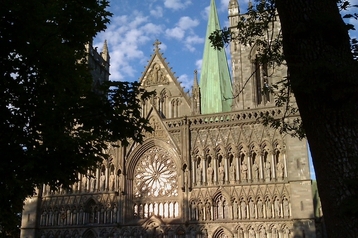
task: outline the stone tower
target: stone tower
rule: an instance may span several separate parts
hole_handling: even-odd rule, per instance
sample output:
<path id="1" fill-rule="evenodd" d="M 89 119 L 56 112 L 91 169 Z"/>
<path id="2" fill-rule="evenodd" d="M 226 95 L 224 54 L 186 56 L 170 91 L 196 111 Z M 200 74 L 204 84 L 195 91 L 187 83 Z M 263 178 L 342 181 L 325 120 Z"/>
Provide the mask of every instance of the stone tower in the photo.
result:
<path id="1" fill-rule="evenodd" d="M 234 93 L 233 106 L 233 110 L 239 110 L 251 108 L 260 108 L 269 106 L 270 107 L 274 106 L 274 101 L 271 95 L 263 93 L 263 88 L 269 86 L 282 80 L 287 74 L 287 69 L 282 66 L 273 68 L 268 67 L 266 64 L 262 65 L 257 59 L 259 48 L 255 45 L 252 46 L 239 44 L 241 43 L 235 40 L 230 43 L 230 50 L 232 66 L 233 86 L 233 95 Z M 229 28 L 234 34 L 239 31 L 236 27 L 240 17 L 239 7 L 237 0 L 230 0 L 228 12 L 229 12 Z M 280 22 L 276 20 L 273 34 L 278 34 L 278 30 L 280 27 Z"/>
<path id="2" fill-rule="evenodd" d="M 233 63 L 232 71 L 234 90 L 243 91 L 232 102 L 221 99 L 230 98 L 232 86 L 224 52 L 214 52 L 206 41 L 202 71 L 199 84 L 195 72 L 192 94 L 185 93 L 160 50 L 160 41 L 155 41 L 154 51 L 140 79 L 143 88 L 156 91 L 156 95 L 149 100 L 142 102 L 142 116 L 147 117 L 155 132 L 146 134 L 142 144 L 131 143 L 127 146 L 111 147 L 108 151 L 113 160 L 103 162 L 96 170 L 78 175 L 79 179 L 71 191 L 51 191 L 46 185 L 39 189 L 38 197 L 26 201 L 22 226 L 22 237 L 122 237 L 155 237 L 182 238 L 186 237 L 215 238 L 283 238 L 298 237 L 315 238 L 315 220 L 306 142 L 283 135 L 271 128 L 265 127 L 256 120 L 264 113 L 281 118 L 283 110 L 275 107 L 269 100 L 258 96 L 258 84 L 262 78 L 250 79 L 243 89 L 244 83 L 257 67 L 266 69 L 259 65 L 255 66 L 253 50 L 234 41 L 230 46 Z M 239 18 L 238 1 L 229 0 L 229 18 L 232 28 Z M 208 27 L 209 33 L 219 26 L 214 0 L 211 0 L 211 10 Z M 280 77 L 283 70 L 278 72 L 278 76 L 272 72 L 270 80 Z"/>

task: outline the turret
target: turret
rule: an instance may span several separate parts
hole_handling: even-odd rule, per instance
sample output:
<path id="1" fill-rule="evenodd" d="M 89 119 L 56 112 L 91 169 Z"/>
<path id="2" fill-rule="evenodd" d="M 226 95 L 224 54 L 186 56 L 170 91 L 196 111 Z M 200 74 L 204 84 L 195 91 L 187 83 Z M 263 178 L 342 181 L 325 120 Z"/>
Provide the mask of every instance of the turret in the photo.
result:
<path id="1" fill-rule="evenodd" d="M 108 49 L 107 40 L 105 40 L 103 45 L 103 49 L 101 53 L 101 55 L 104 61 L 105 60 L 109 65 L 110 61 L 109 51 Z"/>
<path id="2" fill-rule="evenodd" d="M 239 18 L 240 11 L 239 10 L 239 5 L 237 0 L 230 0 L 228 7 L 228 16 L 230 24 L 230 27 L 235 27 L 237 25 Z"/>

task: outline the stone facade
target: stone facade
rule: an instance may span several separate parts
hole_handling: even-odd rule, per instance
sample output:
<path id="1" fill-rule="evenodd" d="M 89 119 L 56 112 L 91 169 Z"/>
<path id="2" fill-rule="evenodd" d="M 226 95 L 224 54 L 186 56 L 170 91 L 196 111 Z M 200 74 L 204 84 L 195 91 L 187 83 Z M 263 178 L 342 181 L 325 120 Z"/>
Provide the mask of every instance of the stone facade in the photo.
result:
<path id="1" fill-rule="evenodd" d="M 279 118 L 284 113 L 282 109 L 274 107 L 272 102 L 257 96 L 256 79 L 252 79 L 235 103 L 231 112 L 200 115 L 200 95 L 195 72 L 193 89 L 191 95 L 185 92 L 160 52 L 160 43 L 156 41 L 154 52 L 140 80 L 142 86 L 148 90 L 154 90 L 158 93 L 149 100 L 142 102 L 142 115 L 148 117 L 155 132 L 146 134 L 143 144 L 130 143 L 128 147 L 111 147 L 108 152 L 112 157 L 112 161 L 105 161 L 94 171 L 78 175 L 79 181 L 73 185 L 72 191 L 52 191 L 46 186 L 40 189 L 37 196 L 27 199 L 23 214 L 21 237 L 27 238 L 38 237 L 162 237 L 267 238 L 316 237 L 313 200 L 308 160 L 307 143 L 280 133 L 274 129 L 265 127 L 258 122 L 258 118 L 265 113 Z M 233 79 L 234 87 L 240 88 L 241 83 L 254 69 L 251 58 L 247 56 L 250 49 L 233 42 L 231 48 Z M 236 1 L 231 0 L 229 10 L 230 22 L 234 23 L 238 13 Z M 269 80 L 274 80 L 284 75 L 284 69 L 278 69 Z"/>

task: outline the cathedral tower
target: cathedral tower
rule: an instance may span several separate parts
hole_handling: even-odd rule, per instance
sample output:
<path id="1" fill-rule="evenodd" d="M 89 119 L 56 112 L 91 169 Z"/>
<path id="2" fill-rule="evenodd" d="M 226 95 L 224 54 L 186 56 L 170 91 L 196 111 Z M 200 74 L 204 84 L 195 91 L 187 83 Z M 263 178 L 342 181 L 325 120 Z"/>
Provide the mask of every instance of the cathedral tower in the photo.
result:
<path id="1" fill-rule="evenodd" d="M 257 44 L 249 45 L 244 45 L 235 39 L 230 44 L 230 51 L 232 66 L 233 88 L 233 93 L 234 97 L 233 102 L 233 110 L 237 110 L 267 107 L 274 106 L 273 96 L 268 92 L 263 89 L 282 80 L 287 74 L 285 67 L 276 66 L 275 68 L 263 63 L 259 62 L 257 55 L 259 54 L 260 48 Z M 238 22 L 243 15 L 240 15 L 238 0 L 230 0 L 228 9 L 229 23 L 229 27 L 234 36 L 239 34 L 237 27 Z M 280 21 L 274 21 L 272 26 L 270 29 L 274 29 L 272 35 L 270 31 L 270 37 L 277 35 L 280 28 Z M 263 39 L 269 42 L 273 39 Z"/>
<path id="2" fill-rule="evenodd" d="M 210 12 L 207 27 L 201 73 L 200 81 L 201 99 L 201 113 L 204 114 L 214 113 L 231 111 L 232 97 L 232 88 L 230 75 L 225 50 L 215 50 L 211 45 L 209 38 L 210 34 L 216 30 L 221 29 L 218 18 L 215 0 L 211 0 Z"/>

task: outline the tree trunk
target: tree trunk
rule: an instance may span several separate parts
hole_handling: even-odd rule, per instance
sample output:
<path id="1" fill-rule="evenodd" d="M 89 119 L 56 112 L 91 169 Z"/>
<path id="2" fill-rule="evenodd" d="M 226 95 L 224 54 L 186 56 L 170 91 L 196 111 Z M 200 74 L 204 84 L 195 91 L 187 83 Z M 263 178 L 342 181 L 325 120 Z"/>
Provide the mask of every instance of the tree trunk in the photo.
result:
<path id="1" fill-rule="evenodd" d="M 343 22 L 335 1 L 331 0 L 276 0 L 277 7 L 281 22 L 285 57 L 288 65 L 290 79 L 310 146 L 313 159 L 327 232 L 329 237 L 358 237 L 357 214 L 354 210 L 358 202 L 357 197 L 358 159 L 358 64 L 353 59 L 350 47 L 349 38 L 346 26 Z"/>

